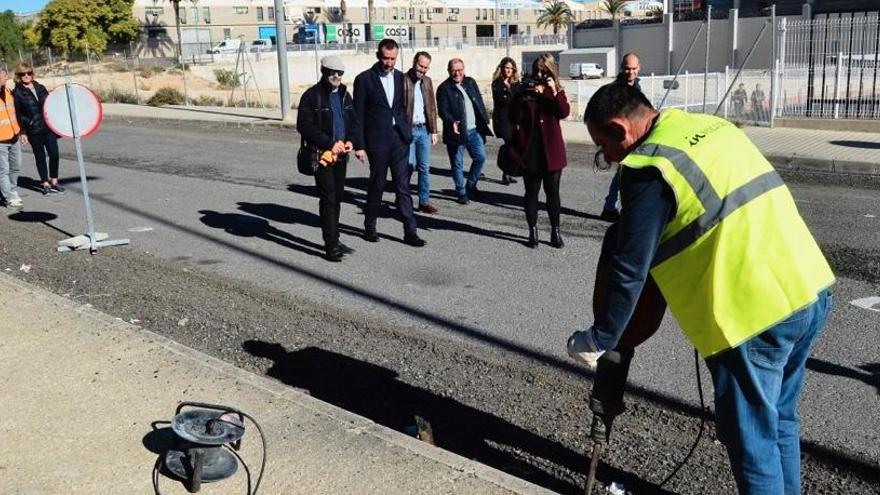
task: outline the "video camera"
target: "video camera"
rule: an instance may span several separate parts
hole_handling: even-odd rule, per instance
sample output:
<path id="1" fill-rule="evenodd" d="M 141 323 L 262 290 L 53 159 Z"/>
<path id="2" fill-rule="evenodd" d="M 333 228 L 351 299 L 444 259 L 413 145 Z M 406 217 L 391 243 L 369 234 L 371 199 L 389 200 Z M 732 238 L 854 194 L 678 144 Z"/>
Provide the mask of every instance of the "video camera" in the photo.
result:
<path id="1" fill-rule="evenodd" d="M 535 88 L 535 86 L 547 84 L 547 78 L 545 77 L 525 74 L 521 81 L 521 88 L 524 90 L 531 90 Z"/>

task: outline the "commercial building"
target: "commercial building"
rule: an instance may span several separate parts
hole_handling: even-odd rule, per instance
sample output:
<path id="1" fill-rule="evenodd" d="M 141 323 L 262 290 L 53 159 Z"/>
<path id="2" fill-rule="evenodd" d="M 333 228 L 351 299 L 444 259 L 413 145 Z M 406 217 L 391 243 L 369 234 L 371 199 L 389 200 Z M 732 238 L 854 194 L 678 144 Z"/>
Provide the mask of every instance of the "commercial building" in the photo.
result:
<path id="1" fill-rule="evenodd" d="M 339 0 L 286 0 L 282 12 L 276 12 L 273 0 L 180 0 L 181 37 L 184 44 L 208 44 L 231 38 L 276 40 L 275 16 L 283 16 L 287 33 L 286 43 L 360 43 L 385 37 L 446 44 L 449 40 L 476 41 L 512 37 L 538 38 L 555 34 L 552 27 L 537 27 L 537 20 L 544 11 L 544 3 L 538 0 L 460 0 L 445 2 L 437 0 L 374 0 L 372 17 L 368 11 L 368 0 L 350 0 L 341 4 Z M 177 38 L 173 3 L 169 0 L 135 0 L 134 15 L 142 24 L 143 44 L 147 51 L 167 56 L 171 54 Z M 598 0 L 568 0 L 575 22 L 607 16 L 600 10 Z M 564 27 L 558 34 L 565 34 Z"/>

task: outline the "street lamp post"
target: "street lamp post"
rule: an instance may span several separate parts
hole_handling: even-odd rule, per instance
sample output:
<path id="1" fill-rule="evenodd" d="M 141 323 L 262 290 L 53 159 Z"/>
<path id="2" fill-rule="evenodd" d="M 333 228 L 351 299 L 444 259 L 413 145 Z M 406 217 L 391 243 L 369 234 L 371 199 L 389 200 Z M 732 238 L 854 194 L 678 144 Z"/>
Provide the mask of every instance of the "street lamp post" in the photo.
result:
<path id="1" fill-rule="evenodd" d="M 182 75 L 184 90 L 184 102 L 186 106 L 189 106 L 189 101 L 186 74 L 186 67 L 183 59 L 182 46 L 182 38 L 180 22 L 180 10 L 179 5 L 181 0 L 171 0 L 174 7 L 177 38 L 177 47 L 178 63 L 180 67 Z"/>

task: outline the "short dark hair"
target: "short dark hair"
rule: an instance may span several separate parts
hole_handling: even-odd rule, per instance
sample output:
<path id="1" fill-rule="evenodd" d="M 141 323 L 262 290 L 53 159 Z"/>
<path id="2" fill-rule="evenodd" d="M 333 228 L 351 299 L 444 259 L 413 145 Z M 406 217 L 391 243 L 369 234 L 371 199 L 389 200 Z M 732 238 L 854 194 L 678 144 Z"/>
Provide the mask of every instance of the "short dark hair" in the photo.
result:
<path id="1" fill-rule="evenodd" d="M 390 38 L 385 38 L 379 42 L 377 49 L 377 54 L 380 54 L 382 50 L 390 50 L 399 49 L 399 44 L 394 39 Z"/>
<path id="2" fill-rule="evenodd" d="M 415 54 L 415 55 L 413 59 L 413 64 L 417 63 L 420 57 L 425 57 L 430 61 L 432 58 L 430 54 L 428 52 L 424 51 L 420 51 Z"/>
<path id="3" fill-rule="evenodd" d="M 603 86 L 592 96 L 587 106 L 584 117 L 585 124 L 591 124 L 600 128 L 604 127 L 613 117 L 633 117 L 647 110 L 653 109 L 652 104 L 641 91 L 627 84 L 611 83 Z"/>

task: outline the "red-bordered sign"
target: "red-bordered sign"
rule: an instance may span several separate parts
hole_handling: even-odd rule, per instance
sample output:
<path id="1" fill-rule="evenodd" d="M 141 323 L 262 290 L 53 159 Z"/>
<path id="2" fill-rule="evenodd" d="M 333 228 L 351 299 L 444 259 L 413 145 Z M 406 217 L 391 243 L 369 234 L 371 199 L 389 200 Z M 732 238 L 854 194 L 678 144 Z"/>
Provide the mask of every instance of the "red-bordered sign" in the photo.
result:
<path id="1" fill-rule="evenodd" d="M 85 86 L 75 83 L 67 85 L 63 84 L 54 89 L 47 98 L 43 108 L 44 118 L 49 128 L 56 134 L 63 137 L 74 138 L 73 127 L 67 93 L 69 88 L 71 99 L 74 103 L 76 112 L 77 127 L 80 137 L 87 137 L 96 132 L 100 125 L 103 117 L 103 107 L 97 95 Z"/>

